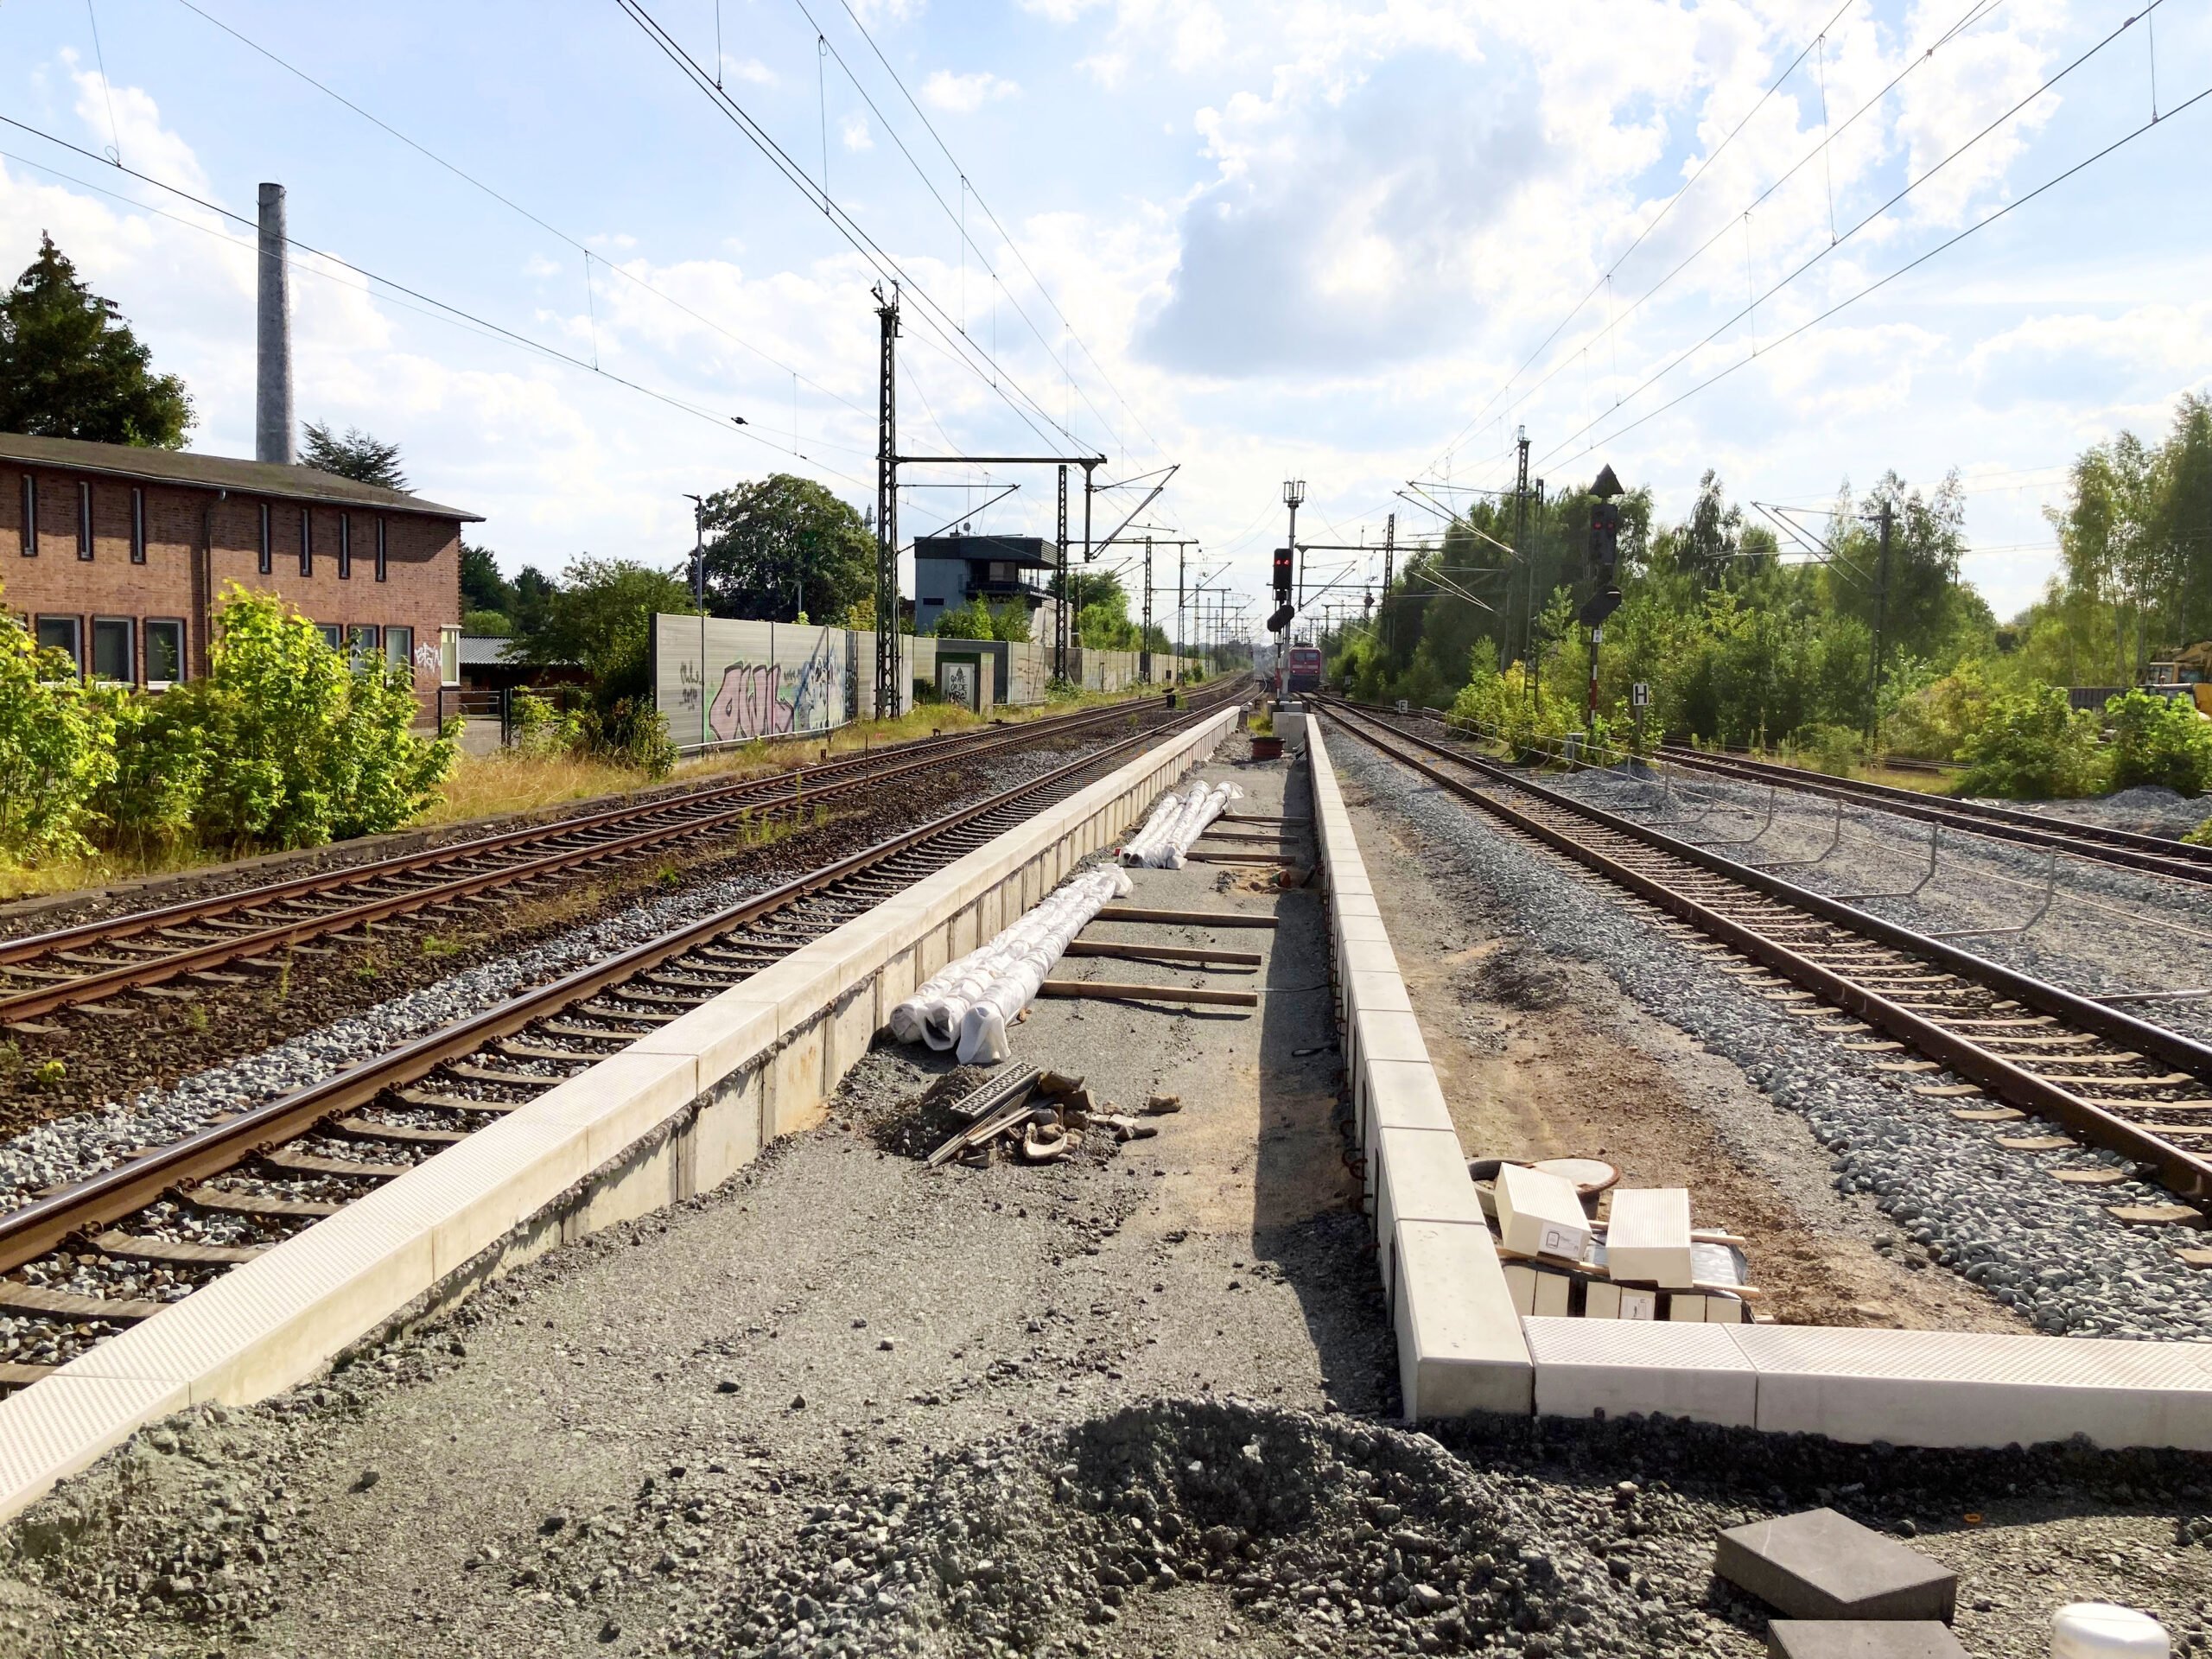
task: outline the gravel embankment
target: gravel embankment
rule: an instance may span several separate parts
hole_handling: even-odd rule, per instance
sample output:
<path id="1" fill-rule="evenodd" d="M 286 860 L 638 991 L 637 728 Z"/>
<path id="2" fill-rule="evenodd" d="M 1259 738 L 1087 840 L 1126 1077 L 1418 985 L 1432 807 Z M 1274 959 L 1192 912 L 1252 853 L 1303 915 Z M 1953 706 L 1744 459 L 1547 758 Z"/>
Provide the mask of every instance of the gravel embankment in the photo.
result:
<path id="1" fill-rule="evenodd" d="M 2176 1256 L 2174 1230 L 2120 1224 L 2106 1205 L 2170 1202 L 2164 1189 L 2132 1180 L 2087 1189 L 2050 1180 L 2051 1164 L 2000 1148 L 1989 1128 L 1963 1123 L 1756 995 L 1622 906 L 1617 890 L 1594 878 L 1567 873 L 1491 825 L 1497 823 L 1332 728 L 1331 753 L 1346 779 L 1368 792 L 1376 809 L 1402 811 L 1433 845 L 1436 863 L 1500 929 L 1525 931 L 1554 953 L 1586 960 L 1605 970 L 1640 1004 L 1735 1062 L 1780 1105 L 1801 1114 L 1834 1157 L 1837 1189 L 1869 1194 L 1897 1226 L 1891 1247 L 1908 1262 L 1949 1268 L 2051 1332 L 2141 1338 L 2212 1338 L 2212 1282 Z M 2114 1155 L 2085 1151 L 2065 1159 L 2068 1166 L 2121 1165 Z M 2031 1118 L 2004 1133 L 2043 1133 Z"/>
<path id="2" fill-rule="evenodd" d="M 1993 961 L 2084 995 L 2212 986 L 2212 888 L 2070 857 L 2053 861 L 2042 849 L 1946 830 L 1939 845 L 1936 875 L 1912 897 L 1870 900 L 1869 912 L 1922 932 L 2016 928 L 2031 919 L 2051 892 L 2049 911 L 2026 933 L 1974 932 L 1952 942 Z M 1770 805 L 1765 786 L 1701 776 L 1677 778 L 1668 816 L 1719 809 L 1690 823 L 1655 821 L 1660 794 L 1654 780 L 1593 771 L 1547 781 L 1579 798 L 1701 844 L 1758 835 L 1751 844 L 1715 848 L 1732 858 L 1768 867 L 1794 882 L 1827 894 L 1897 893 L 1916 887 L 1928 870 L 1930 825 L 1875 808 L 1844 806 L 1840 842 L 1834 803 L 1777 790 Z M 2199 1039 L 2212 1039 L 2212 997 L 2199 1001 L 2126 1004 L 2126 1012 Z M 1783 866 L 1782 861 L 1808 859 L 1818 863 Z"/>

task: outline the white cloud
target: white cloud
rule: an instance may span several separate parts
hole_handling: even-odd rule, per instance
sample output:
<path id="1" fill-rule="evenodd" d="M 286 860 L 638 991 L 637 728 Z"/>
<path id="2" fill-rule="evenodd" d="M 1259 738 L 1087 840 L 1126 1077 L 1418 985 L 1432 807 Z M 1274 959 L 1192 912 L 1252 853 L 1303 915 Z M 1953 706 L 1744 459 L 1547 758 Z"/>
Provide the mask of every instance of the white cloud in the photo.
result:
<path id="1" fill-rule="evenodd" d="M 1018 85 L 984 70 L 961 75 L 941 70 L 932 73 L 924 83 L 921 98 L 931 106 L 945 112 L 965 114 L 973 112 L 988 101 L 995 101 L 1015 96 L 1020 92 Z"/>
<path id="2" fill-rule="evenodd" d="M 725 54 L 721 60 L 725 79 L 769 87 L 778 86 L 779 79 L 772 69 L 757 59 L 735 57 Z"/>
<path id="3" fill-rule="evenodd" d="M 523 269 L 525 276 L 542 280 L 559 275 L 564 269 L 561 263 L 542 255 L 532 255 L 524 263 Z"/>
<path id="4" fill-rule="evenodd" d="M 856 114 L 844 118 L 841 128 L 841 140 L 844 149 L 851 152 L 863 152 L 874 149 L 874 143 L 867 118 Z"/>

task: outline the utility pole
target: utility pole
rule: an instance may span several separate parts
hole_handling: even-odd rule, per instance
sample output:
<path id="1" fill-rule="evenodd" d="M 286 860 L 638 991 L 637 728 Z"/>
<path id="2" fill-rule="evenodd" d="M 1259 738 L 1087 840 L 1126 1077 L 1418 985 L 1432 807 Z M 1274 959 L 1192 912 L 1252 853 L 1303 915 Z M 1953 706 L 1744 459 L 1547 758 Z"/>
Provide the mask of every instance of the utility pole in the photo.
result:
<path id="1" fill-rule="evenodd" d="M 1881 505 L 1873 652 L 1867 736 L 1870 746 L 1878 740 L 1878 699 L 1884 675 L 1885 642 L 1886 604 L 1892 547 L 1893 504 L 1885 497 Z"/>
<path id="2" fill-rule="evenodd" d="M 1179 545 L 1175 642 L 1178 682 L 1181 680 L 1183 670 L 1181 660 L 1185 652 L 1185 588 L 1187 549 Z"/>
<path id="3" fill-rule="evenodd" d="M 895 343 L 899 330 L 899 289 L 894 283 L 887 301 L 880 284 L 875 288 L 880 337 L 879 441 L 876 522 L 877 556 L 875 594 L 875 715 L 880 720 L 895 717 L 899 710 L 900 673 L 897 566 L 897 457 L 895 407 Z"/>
<path id="4" fill-rule="evenodd" d="M 1521 635 L 1523 664 L 1530 663 L 1534 656 L 1534 592 L 1533 572 L 1526 556 L 1527 496 L 1529 442 L 1524 424 L 1516 428 L 1517 467 L 1515 495 L 1514 553 L 1523 563 L 1523 586 L 1527 597 Z M 1510 639 L 1502 644 L 1503 652 L 1510 655 L 1513 641 Z M 1501 661 L 1501 671 L 1509 664 Z"/>
<path id="5" fill-rule="evenodd" d="M 1058 467 L 1058 592 L 1055 615 L 1052 664 L 1052 678 L 1064 681 L 1067 678 L 1067 656 L 1069 643 L 1069 614 L 1072 598 L 1069 587 L 1067 552 L 1068 528 L 1068 468 L 1064 462 Z"/>
<path id="6" fill-rule="evenodd" d="M 1140 680 L 1148 684 L 1152 678 L 1152 655 L 1149 638 L 1152 622 L 1153 566 L 1153 537 L 1147 533 L 1144 540 L 1142 616 L 1140 634 Z"/>
<path id="7" fill-rule="evenodd" d="M 1395 549 L 1395 511 L 1387 516 L 1384 546 L 1384 567 L 1382 593 L 1382 613 L 1377 619 L 1385 652 L 1389 649 L 1391 639 L 1389 607 L 1390 588 L 1393 579 L 1393 565 Z"/>
<path id="8" fill-rule="evenodd" d="M 1297 511 L 1305 498 L 1306 486 L 1303 480 L 1287 480 L 1283 485 L 1283 499 L 1289 510 L 1288 532 L 1286 546 L 1296 550 L 1295 522 Z M 1304 588 L 1305 562 L 1303 553 L 1300 552 L 1298 556 L 1297 601 L 1300 610 L 1303 609 L 1305 600 Z"/>

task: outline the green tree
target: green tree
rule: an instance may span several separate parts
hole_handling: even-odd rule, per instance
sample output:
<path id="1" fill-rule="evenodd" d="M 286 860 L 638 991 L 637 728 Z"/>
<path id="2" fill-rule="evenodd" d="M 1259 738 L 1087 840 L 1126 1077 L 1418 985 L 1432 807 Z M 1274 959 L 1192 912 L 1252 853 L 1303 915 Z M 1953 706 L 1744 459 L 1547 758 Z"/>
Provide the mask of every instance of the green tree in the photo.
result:
<path id="1" fill-rule="evenodd" d="M 800 613 L 825 620 L 842 616 L 874 588 L 875 542 L 860 514 L 820 484 L 785 473 L 708 496 L 703 514 L 705 533 L 704 575 L 708 609 L 715 616 L 791 620 Z"/>
<path id="2" fill-rule="evenodd" d="M 460 580 L 461 597 L 465 608 L 513 613 L 517 595 L 513 586 L 501 574 L 491 550 L 463 542 L 461 546 Z"/>
<path id="3" fill-rule="evenodd" d="M 1999 695 L 1956 757 L 1969 766 L 1960 785 L 1963 793 L 2027 799 L 2077 798 L 2096 792 L 2101 782 L 2101 760 L 2096 748 L 2096 721 L 2088 712 L 2071 709 L 2063 687 L 2040 685 Z"/>
<path id="4" fill-rule="evenodd" d="M 12 613 L 0 608 L 0 859 L 23 865 L 81 853 L 88 846 L 83 835 L 97 793 L 112 780 L 115 769 L 111 703 L 88 686 L 62 652 L 41 650 Z"/>
<path id="5" fill-rule="evenodd" d="M 689 589 L 677 575 L 632 561 L 584 556 L 569 564 L 561 582 L 527 624 L 519 618 L 509 652 L 531 662 L 580 665 L 592 679 L 595 696 L 602 701 L 646 695 L 652 619 L 658 613 L 695 613 Z"/>
<path id="6" fill-rule="evenodd" d="M 194 817 L 202 838 L 225 847 L 291 848 L 387 830 L 407 822 L 435 798 L 456 758 L 450 737 L 424 739 L 411 731 L 420 715 L 410 668 L 372 658 L 355 664 L 325 643 L 315 625 L 272 596 L 251 594 L 232 583 L 217 617 L 208 675 L 175 688 L 158 700 L 143 742 L 175 748 L 177 728 L 195 730 L 207 765 Z"/>
<path id="7" fill-rule="evenodd" d="M 49 238 L 42 233 L 39 255 L 0 302 L 0 429 L 33 435 L 174 448 L 181 446 L 194 418 L 191 398 L 179 377 L 152 372 L 150 350 L 137 340 L 113 302 L 92 292 Z"/>
<path id="8" fill-rule="evenodd" d="M 2202 794 L 2212 785 L 2212 724 L 2198 715 L 2190 702 L 2133 688 L 2106 703 L 2106 715 L 2112 727 L 2110 789 L 2120 790 L 2142 785 L 2163 785 L 2190 797 Z"/>
<path id="9" fill-rule="evenodd" d="M 404 493 L 410 487 L 400 468 L 400 448 L 397 443 L 382 442 L 350 426 L 342 436 L 335 435 L 327 425 L 309 422 L 305 427 L 302 461 L 305 466 L 355 481 Z"/>

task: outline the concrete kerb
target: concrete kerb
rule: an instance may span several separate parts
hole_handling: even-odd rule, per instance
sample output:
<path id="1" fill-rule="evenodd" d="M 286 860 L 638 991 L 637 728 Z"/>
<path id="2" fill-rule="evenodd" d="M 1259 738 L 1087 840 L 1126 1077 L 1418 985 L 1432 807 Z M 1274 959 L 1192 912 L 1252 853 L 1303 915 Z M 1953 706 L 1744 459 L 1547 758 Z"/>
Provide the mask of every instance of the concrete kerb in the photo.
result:
<path id="1" fill-rule="evenodd" d="M 2101 1446 L 2212 1451 L 2212 1343 L 1783 1325 L 1719 1325 L 1516 1315 L 1486 1227 L 1408 1214 L 1377 1240 L 1397 1333 L 1407 1415 L 1420 1418 L 1478 1408 L 1570 1416 L 1649 1411 L 1777 1433 L 1814 1433 L 1847 1442 L 1991 1448 L 2085 1437 Z M 1343 957 L 1361 949 L 1351 916 L 1377 914 L 1316 721 L 1306 731 L 1315 777 L 1316 823 L 1326 867 L 1339 991 L 1357 1128 L 1379 1218 L 1400 1192 L 1441 1191 L 1433 1069 L 1406 1048 L 1411 1017 L 1375 1004 L 1367 988 L 1389 978 L 1371 968 L 1348 973 Z M 1421 1174 L 1395 1166 L 1419 1157 Z"/>
<path id="2" fill-rule="evenodd" d="M 306 1379 L 367 1335 L 444 1304 L 546 1249 L 718 1185 L 774 1137 L 818 1120 L 842 1074 L 861 1056 L 892 1007 L 988 916 L 987 937 L 1138 817 L 1154 798 L 1211 752 L 1236 718 L 1232 709 L 1135 758 L 1115 772 L 505 1117 L 0 1403 L 0 1522 L 16 1513 L 156 1416 L 200 1402 L 245 1403 Z"/>
<path id="3" fill-rule="evenodd" d="M 1408 1421 L 1486 1410 L 1528 1414 L 1534 1405 L 1534 1370 L 1521 1322 L 1465 1168 L 1465 1160 L 1399 971 L 1318 721 L 1306 723 L 1313 785 L 1314 824 L 1331 912 L 1331 942 L 1355 1126 L 1377 1229 L 1377 1259 L 1399 1351 L 1402 1408 Z"/>

